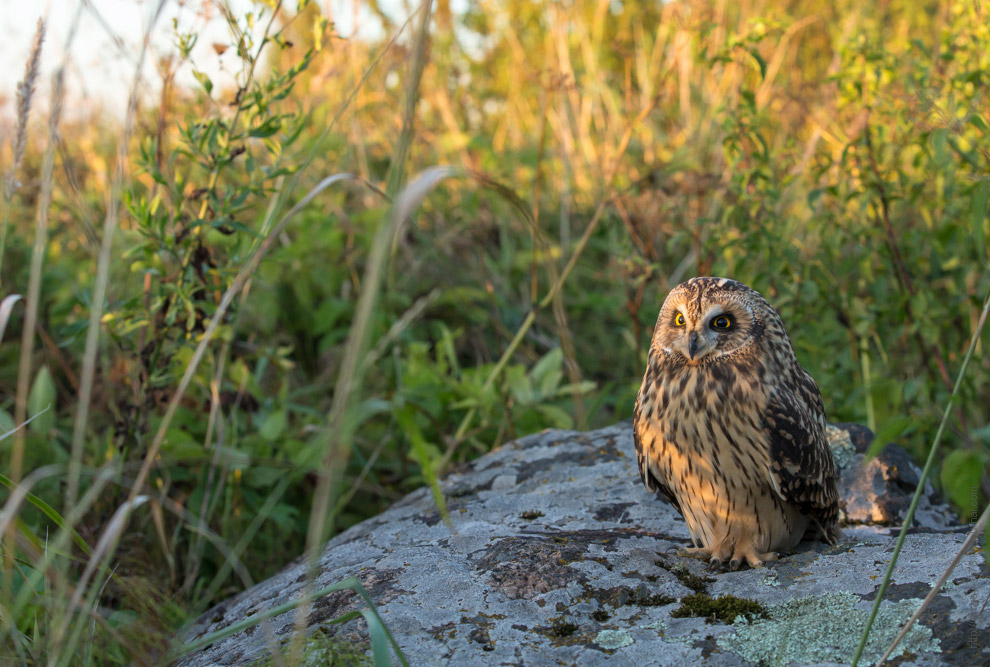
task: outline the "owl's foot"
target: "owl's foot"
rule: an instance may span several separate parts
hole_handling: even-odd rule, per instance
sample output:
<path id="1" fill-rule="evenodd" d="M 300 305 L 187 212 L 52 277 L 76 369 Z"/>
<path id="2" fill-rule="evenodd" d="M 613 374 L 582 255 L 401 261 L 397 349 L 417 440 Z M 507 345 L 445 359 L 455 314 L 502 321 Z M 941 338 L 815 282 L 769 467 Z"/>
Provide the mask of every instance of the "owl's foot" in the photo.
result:
<path id="1" fill-rule="evenodd" d="M 711 572 L 719 571 L 724 569 L 726 559 L 728 554 L 723 554 L 715 553 L 713 549 L 708 547 L 688 547 L 679 549 L 676 552 L 677 556 L 695 558 L 708 562 L 707 570 Z"/>
<path id="2" fill-rule="evenodd" d="M 747 564 L 753 569 L 762 567 L 768 562 L 772 562 L 778 560 L 779 554 L 774 552 L 758 553 L 751 547 L 731 550 L 727 549 L 717 550 L 706 547 L 688 547 L 680 549 L 676 552 L 678 556 L 696 558 L 708 561 L 708 570 L 713 572 L 727 569 L 731 572 L 739 569 L 743 564 Z"/>
<path id="3" fill-rule="evenodd" d="M 736 549 L 728 563 L 728 568 L 730 572 L 739 569 L 744 562 L 754 569 L 763 567 L 768 562 L 772 562 L 777 560 L 780 555 L 774 552 L 758 553 L 752 547 L 742 550 Z"/>

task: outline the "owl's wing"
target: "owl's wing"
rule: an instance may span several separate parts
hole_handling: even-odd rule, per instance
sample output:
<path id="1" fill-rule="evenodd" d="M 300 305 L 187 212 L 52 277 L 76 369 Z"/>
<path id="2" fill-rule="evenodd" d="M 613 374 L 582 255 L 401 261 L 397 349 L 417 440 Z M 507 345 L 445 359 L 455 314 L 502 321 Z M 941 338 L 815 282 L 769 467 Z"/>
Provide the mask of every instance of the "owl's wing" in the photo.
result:
<path id="1" fill-rule="evenodd" d="M 634 410 L 634 422 L 633 433 L 638 465 L 642 481 L 645 486 L 649 491 L 654 493 L 659 490 L 665 498 L 669 502 L 683 515 L 679 504 L 671 489 L 658 479 L 653 473 L 650 467 L 651 452 L 648 450 L 641 434 L 641 430 L 649 427 L 642 418 L 640 405 L 641 399 L 638 395 Z"/>
<path id="2" fill-rule="evenodd" d="M 834 524 L 838 515 L 838 501 L 833 458 L 827 441 L 823 400 L 815 382 L 803 368 L 789 378 L 792 382 L 779 384 L 770 394 L 764 420 L 764 429 L 769 437 L 772 486 L 782 499 L 799 507 L 801 511 L 816 520 L 829 542 L 834 539 Z"/>

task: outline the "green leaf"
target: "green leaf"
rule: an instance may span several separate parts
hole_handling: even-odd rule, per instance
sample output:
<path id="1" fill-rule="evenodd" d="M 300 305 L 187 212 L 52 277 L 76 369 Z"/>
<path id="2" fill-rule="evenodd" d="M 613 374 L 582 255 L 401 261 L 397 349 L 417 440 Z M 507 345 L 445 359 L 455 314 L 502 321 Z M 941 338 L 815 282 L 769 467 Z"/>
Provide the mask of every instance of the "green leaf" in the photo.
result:
<path id="1" fill-rule="evenodd" d="M 259 430 L 259 435 L 268 442 L 272 442 L 278 439 L 284 432 L 287 426 L 287 411 L 283 408 L 270 413 L 262 425 Z"/>
<path id="2" fill-rule="evenodd" d="M 980 451 L 959 449 L 949 453 L 943 462 L 940 474 L 940 479 L 944 491 L 957 509 L 963 511 L 969 511 L 974 503 L 979 504 L 980 488 L 981 481 L 987 461 L 987 455 Z"/>
<path id="3" fill-rule="evenodd" d="M 32 385 L 28 398 L 28 417 L 37 417 L 27 426 L 32 432 L 40 434 L 48 434 L 54 426 L 55 412 L 54 414 L 55 388 L 53 380 L 47 366 L 42 366 L 39 370 Z"/>
<path id="4" fill-rule="evenodd" d="M 573 428 L 573 420 L 570 413 L 559 407 L 551 405 L 536 405 L 536 410 L 549 422 L 549 426 L 553 428 L 564 429 L 569 429 Z"/>
<path id="5" fill-rule="evenodd" d="M 982 117 L 979 113 L 973 113 L 968 119 L 971 124 L 986 133 L 990 133 L 990 127 L 987 123 Z"/>
<path id="6" fill-rule="evenodd" d="M 208 76 L 204 73 L 199 71 L 194 70 L 193 75 L 202 86 L 209 96 L 212 92 L 213 86 L 212 82 Z"/>
<path id="7" fill-rule="evenodd" d="M 878 427 L 875 436 L 866 453 L 866 458 L 871 459 L 880 453 L 887 444 L 894 441 L 905 433 L 908 428 L 913 425 L 914 420 L 908 416 L 898 415 L 886 421 Z"/>
<path id="8" fill-rule="evenodd" d="M 766 75 L 767 66 L 765 61 L 759 53 L 756 48 L 752 48 L 748 50 L 748 51 L 753 58 L 757 63 L 759 67 L 761 79 L 765 79 Z"/>
<path id="9" fill-rule="evenodd" d="M 537 396 L 542 397 L 552 396 L 564 378 L 561 369 L 563 354 L 561 348 L 555 348 L 541 358 L 529 373 L 533 383 L 537 388 Z"/>
<path id="10" fill-rule="evenodd" d="M 0 436 L 13 430 L 16 426 L 12 416 L 7 411 L 0 408 Z"/>
<path id="11" fill-rule="evenodd" d="M 427 441 L 415 419 L 416 413 L 414 406 L 407 404 L 396 413 L 397 420 L 411 444 L 410 456 L 418 464 L 431 491 L 438 509 L 445 522 L 449 525 L 451 521 L 439 483 L 436 473 L 436 468 L 442 458 L 439 448 Z"/>
<path id="12" fill-rule="evenodd" d="M 260 126 L 251 129 L 248 133 L 249 137 L 264 138 L 269 137 L 278 132 L 281 128 L 281 119 L 278 117 L 267 118 Z"/>
<path id="13" fill-rule="evenodd" d="M 534 390 L 531 383 L 530 377 L 527 375 L 524 367 L 520 365 L 513 365 L 505 368 L 504 373 L 506 387 L 512 394 L 517 402 L 524 405 L 528 405 L 534 403 Z"/>
<path id="14" fill-rule="evenodd" d="M 594 390 L 597 386 L 594 381 L 586 380 L 576 383 L 570 383 L 559 387 L 554 395 L 555 396 L 565 396 L 576 392 L 582 394 L 586 394 L 589 392 Z"/>

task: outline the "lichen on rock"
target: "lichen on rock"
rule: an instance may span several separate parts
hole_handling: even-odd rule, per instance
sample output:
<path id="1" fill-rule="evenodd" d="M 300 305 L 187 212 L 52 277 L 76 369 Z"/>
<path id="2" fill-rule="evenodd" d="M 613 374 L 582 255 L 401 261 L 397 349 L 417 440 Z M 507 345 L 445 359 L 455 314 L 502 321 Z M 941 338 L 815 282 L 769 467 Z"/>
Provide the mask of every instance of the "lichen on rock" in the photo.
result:
<path id="1" fill-rule="evenodd" d="M 632 644 L 634 640 L 627 632 L 619 630 L 604 630 L 599 632 L 595 639 L 595 643 L 607 650 L 615 650 Z"/>
<path id="2" fill-rule="evenodd" d="M 830 592 L 822 595 L 801 597 L 769 606 L 767 618 L 754 620 L 741 616 L 733 623 L 736 633 L 719 638 L 718 645 L 722 648 L 736 653 L 748 661 L 769 667 L 783 667 L 790 664 L 839 663 L 851 663 L 870 611 L 861 606 L 862 598 L 847 592 Z M 894 603 L 882 603 L 861 660 L 863 664 L 874 664 L 883 654 L 922 601 L 918 599 L 907 599 Z M 909 653 L 940 653 L 939 639 L 933 638 L 931 629 L 916 623 L 892 653 L 893 658 Z"/>

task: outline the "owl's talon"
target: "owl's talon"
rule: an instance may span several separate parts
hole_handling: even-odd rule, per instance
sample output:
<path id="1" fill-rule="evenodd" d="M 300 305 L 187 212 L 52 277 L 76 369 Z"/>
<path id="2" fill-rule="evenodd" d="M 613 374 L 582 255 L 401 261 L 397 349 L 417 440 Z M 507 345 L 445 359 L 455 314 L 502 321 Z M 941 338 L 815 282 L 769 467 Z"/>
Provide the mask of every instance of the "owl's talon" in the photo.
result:
<path id="1" fill-rule="evenodd" d="M 711 556 L 711 549 L 700 547 L 686 547 L 682 548 L 678 548 L 675 552 L 677 556 L 695 558 L 703 560 L 709 559 Z"/>
<path id="2" fill-rule="evenodd" d="M 733 558 L 729 564 L 729 572 L 733 572 L 739 569 L 740 565 L 739 559 Z"/>
<path id="3" fill-rule="evenodd" d="M 707 570 L 710 572 L 717 572 L 724 566 L 724 562 L 714 557 L 710 559 Z"/>

